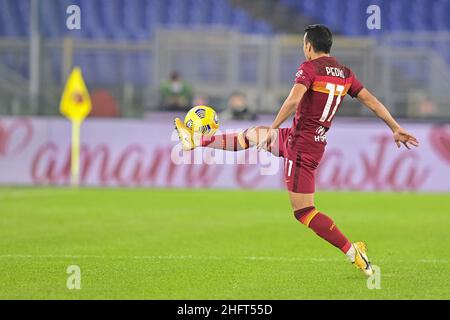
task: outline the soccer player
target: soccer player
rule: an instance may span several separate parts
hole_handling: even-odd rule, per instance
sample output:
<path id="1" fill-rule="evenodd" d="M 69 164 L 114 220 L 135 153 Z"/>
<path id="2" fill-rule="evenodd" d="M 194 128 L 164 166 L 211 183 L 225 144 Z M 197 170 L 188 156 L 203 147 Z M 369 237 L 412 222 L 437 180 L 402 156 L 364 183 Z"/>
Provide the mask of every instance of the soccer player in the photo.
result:
<path id="1" fill-rule="evenodd" d="M 381 103 L 358 81 L 353 72 L 330 55 L 333 39 L 331 31 L 325 25 L 310 25 L 305 30 L 303 49 L 306 60 L 298 70 L 293 88 L 270 127 L 254 127 L 239 133 L 194 139 L 192 131 L 187 128 L 179 118 L 174 121 L 184 150 L 191 150 L 197 147 L 206 147 L 234 151 L 244 150 L 254 146 L 271 152 L 285 159 L 284 175 L 295 217 L 300 222 L 311 229 L 319 236 L 342 251 L 355 266 L 369 276 L 374 273 L 367 255 L 367 248 L 364 242 L 351 243 L 330 217 L 316 209 L 314 201 L 316 170 L 323 156 L 326 144 L 326 134 L 329 130 L 336 113 L 346 95 L 356 98 L 383 120 L 392 131 L 393 139 L 400 149 L 401 143 L 407 148 L 420 145 L 418 140 L 402 128 L 391 115 L 385 106 Z M 294 112 L 295 116 L 291 128 L 279 128 Z"/>

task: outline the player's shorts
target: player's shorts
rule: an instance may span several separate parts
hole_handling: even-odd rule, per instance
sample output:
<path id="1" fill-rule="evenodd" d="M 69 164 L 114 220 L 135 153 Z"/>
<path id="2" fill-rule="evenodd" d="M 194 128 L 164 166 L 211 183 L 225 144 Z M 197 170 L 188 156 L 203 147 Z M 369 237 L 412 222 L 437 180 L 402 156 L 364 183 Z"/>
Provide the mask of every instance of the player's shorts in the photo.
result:
<path id="1" fill-rule="evenodd" d="M 287 188 L 290 192 L 297 193 L 311 194 L 315 192 L 315 179 L 317 168 L 323 156 L 323 152 L 316 153 L 304 152 L 299 151 L 290 146 L 289 139 L 290 128 L 283 128 L 278 130 L 278 156 L 285 158 L 284 165 L 284 175 Z"/>

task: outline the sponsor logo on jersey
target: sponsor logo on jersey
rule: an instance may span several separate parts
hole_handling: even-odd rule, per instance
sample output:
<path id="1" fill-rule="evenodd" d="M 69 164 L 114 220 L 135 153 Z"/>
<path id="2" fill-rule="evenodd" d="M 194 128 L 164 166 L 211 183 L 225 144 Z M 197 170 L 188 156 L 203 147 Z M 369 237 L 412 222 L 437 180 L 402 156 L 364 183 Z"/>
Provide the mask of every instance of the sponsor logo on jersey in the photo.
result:
<path id="1" fill-rule="evenodd" d="M 322 143 L 326 142 L 327 139 L 326 136 L 327 129 L 325 127 L 321 126 L 316 130 L 316 134 L 314 137 L 315 142 L 322 142 Z"/>

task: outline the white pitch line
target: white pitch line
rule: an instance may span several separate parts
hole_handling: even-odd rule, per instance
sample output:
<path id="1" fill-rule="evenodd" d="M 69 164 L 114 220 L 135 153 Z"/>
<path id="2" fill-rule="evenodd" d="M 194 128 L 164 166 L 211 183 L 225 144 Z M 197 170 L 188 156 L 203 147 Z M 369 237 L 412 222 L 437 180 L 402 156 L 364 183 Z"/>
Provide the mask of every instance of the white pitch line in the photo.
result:
<path id="1" fill-rule="evenodd" d="M 449 262 L 448 260 L 440 259 L 422 259 L 418 261 L 419 263 L 430 264 L 438 263 L 445 264 Z"/>
<path id="2" fill-rule="evenodd" d="M 96 255 L 34 255 L 12 254 L 7 255 L 0 255 L 0 259 L 100 259 L 127 260 L 233 260 L 266 261 L 297 262 L 336 262 L 341 261 L 344 259 L 318 258 L 283 257 L 257 256 L 228 256 L 230 257 L 222 256 L 191 256 L 193 255 L 167 256 L 118 256 Z M 415 262 L 426 264 L 431 264 L 435 263 L 442 264 L 448 264 L 450 260 L 440 259 L 420 259 Z M 396 262 L 407 262 L 402 260 L 381 259 L 377 261 L 381 263 L 385 262 L 388 263 L 389 261 Z"/>

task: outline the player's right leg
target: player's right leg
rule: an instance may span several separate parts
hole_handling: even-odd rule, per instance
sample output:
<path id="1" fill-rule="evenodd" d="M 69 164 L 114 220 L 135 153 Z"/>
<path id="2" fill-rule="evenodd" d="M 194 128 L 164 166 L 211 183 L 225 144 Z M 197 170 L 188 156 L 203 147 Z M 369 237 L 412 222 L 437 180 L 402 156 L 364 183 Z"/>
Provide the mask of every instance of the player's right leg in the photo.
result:
<path id="1" fill-rule="evenodd" d="M 187 151 L 192 150 L 198 147 L 205 147 L 229 151 L 241 151 L 257 145 L 259 141 L 267 135 L 269 129 L 268 127 L 260 126 L 247 129 L 232 133 L 224 134 L 218 134 L 208 137 L 209 136 L 194 135 L 192 131 L 188 128 L 185 125 L 178 117 L 175 121 L 175 129 L 177 130 L 183 149 Z"/>
<path id="2" fill-rule="evenodd" d="M 315 175 L 316 169 L 321 160 L 322 154 L 315 154 L 296 152 L 289 149 L 285 156 L 286 160 L 285 177 L 293 210 L 296 219 L 314 232 L 323 239 L 343 252 L 350 260 L 353 264 L 367 275 L 371 275 L 373 272 L 371 265 L 367 257 L 367 247 L 363 242 L 351 243 L 348 239 L 339 229 L 333 220 L 327 215 L 317 210 L 314 203 L 315 183 Z"/>
<path id="3" fill-rule="evenodd" d="M 320 237 L 343 252 L 356 267 L 369 276 L 373 274 L 372 267 L 367 256 L 367 246 L 362 242 L 351 243 L 343 233 L 339 229 L 331 217 L 317 210 L 314 204 L 314 193 L 299 193 L 289 192 L 291 203 L 294 210 L 295 218 L 304 225 L 312 230 Z"/>

